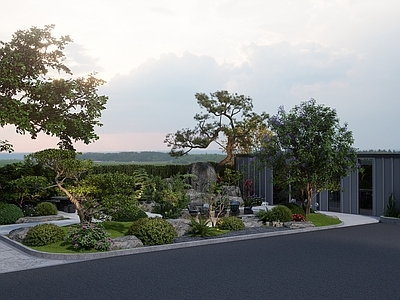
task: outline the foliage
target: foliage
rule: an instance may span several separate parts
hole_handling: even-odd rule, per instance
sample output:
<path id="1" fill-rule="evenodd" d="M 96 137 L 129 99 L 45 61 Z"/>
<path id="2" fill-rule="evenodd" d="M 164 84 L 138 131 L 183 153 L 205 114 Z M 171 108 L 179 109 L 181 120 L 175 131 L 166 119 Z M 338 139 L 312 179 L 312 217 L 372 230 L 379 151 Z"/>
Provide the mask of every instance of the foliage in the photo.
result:
<path id="1" fill-rule="evenodd" d="M 23 217 L 24 215 L 21 209 L 17 206 L 13 204 L 3 203 L 4 204 L 0 204 L 0 225 L 14 224 L 18 219 Z"/>
<path id="2" fill-rule="evenodd" d="M 302 190 L 307 196 L 306 211 L 308 215 L 313 198 L 320 190 L 340 190 L 340 178 L 345 176 L 351 171 L 355 170 L 357 161 L 357 155 L 355 150 L 352 146 L 353 142 L 352 132 L 347 129 L 347 124 L 341 127 L 335 110 L 318 104 L 312 99 L 297 106 L 287 113 L 282 106 L 278 109 L 278 114 L 269 118 L 268 123 L 274 135 L 270 138 L 265 136 L 262 148 L 258 155 L 261 165 L 265 165 L 273 169 L 273 182 L 283 189 Z"/>
<path id="3" fill-rule="evenodd" d="M 14 33 L 10 42 L 0 42 L 0 127 L 10 124 L 15 125 L 17 133 L 24 134 L 29 133 L 34 140 L 40 132 L 60 138 L 59 146 L 66 149 L 73 149 L 73 141 L 83 141 L 86 145 L 99 138 L 94 132 L 94 126 L 101 126 L 99 119 L 107 101 L 107 97 L 97 95 L 98 86 L 103 85 L 104 81 L 96 78 L 94 73 L 84 78 L 67 79 L 61 78 L 59 74 L 72 76 L 70 69 L 64 64 L 65 58 L 63 51 L 66 45 L 72 41 L 69 36 L 63 36 L 58 39 L 50 35 L 55 25 L 49 25 L 42 29 L 34 27 L 24 31 L 20 30 Z M 12 151 L 12 145 L 6 141 L 0 141 L 0 151 Z"/>
<path id="4" fill-rule="evenodd" d="M 141 218 L 146 218 L 148 217 L 145 211 L 140 208 L 136 206 L 133 206 L 126 210 L 119 210 L 111 214 L 111 218 L 113 221 L 120 222 L 132 222 L 137 220 Z"/>
<path id="5" fill-rule="evenodd" d="M 73 195 L 64 185 L 69 182 L 77 184 L 82 175 L 86 173 L 93 165 L 93 161 L 79 160 L 76 159 L 76 152 L 71 150 L 55 149 L 47 149 L 30 154 L 26 157 L 26 161 L 40 165 L 54 172 L 54 180 L 55 186 L 69 198 L 76 208 L 81 222 L 87 221 L 91 221 L 93 213 L 92 205 L 87 205 L 83 202 L 87 199 L 83 198 L 79 198 Z"/>
<path id="6" fill-rule="evenodd" d="M 284 203 L 280 204 L 283 205 L 287 207 L 291 210 L 292 214 L 300 214 L 304 216 L 305 216 L 305 214 L 304 209 L 300 206 L 294 203 Z"/>
<path id="7" fill-rule="evenodd" d="M 52 203 L 48 202 L 42 202 L 38 204 L 35 209 L 37 217 L 38 216 L 44 216 L 53 215 L 57 215 L 58 213 L 57 207 Z"/>
<path id="8" fill-rule="evenodd" d="M 306 219 L 303 214 L 293 214 L 292 217 L 292 221 L 299 222 L 305 222 L 306 220 Z"/>
<path id="9" fill-rule="evenodd" d="M 104 228 L 103 223 L 82 222 L 84 223 L 77 224 L 76 227 L 70 227 L 70 231 L 67 235 L 66 240 L 72 244 L 74 248 L 79 250 L 86 249 L 91 249 L 93 248 L 100 251 L 107 251 L 111 249 L 112 244 L 112 240 L 110 236 Z"/>
<path id="10" fill-rule="evenodd" d="M 10 181 L 9 184 L 14 192 L 14 199 L 21 208 L 26 201 L 31 202 L 35 202 L 39 199 L 47 195 L 48 194 L 46 188 L 50 185 L 46 178 L 42 176 L 35 176 L 30 175 L 26 176 L 23 176 L 17 179 Z"/>
<path id="11" fill-rule="evenodd" d="M 396 209 L 396 205 L 395 200 L 393 194 L 394 193 L 391 193 L 388 200 L 387 206 L 384 212 L 384 216 L 387 217 L 398 217 L 399 213 L 400 212 Z"/>
<path id="12" fill-rule="evenodd" d="M 202 93 L 196 93 L 195 97 L 201 109 L 207 111 L 195 115 L 194 119 L 198 122 L 194 129 L 182 129 L 173 134 L 171 133 L 167 135 L 164 141 L 171 149 L 170 156 L 183 156 L 193 149 L 200 148 L 206 148 L 213 142 L 219 145 L 226 154 L 226 156 L 219 164 L 217 169 L 226 164 L 233 164 L 233 159 L 236 153 L 243 150 L 247 153 L 251 153 L 258 149 L 260 142 L 256 133 L 262 133 L 263 136 L 268 133 L 267 127 L 264 121 L 269 117 L 265 112 L 259 115 L 251 111 L 253 107 L 252 99 L 243 95 L 230 94 L 226 91 L 218 91 L 209 95 Z"/>
<path id="13" fill-rule="evenodd" d="M 29 229 L 23 242 L 26 246 L 42 246 L 51 244 L 63 240 L 64 236 L 64 232 L 61 228 L 56 225 L 52 224 L 39 224 Z"/>
<path id="14" fill-rule="evenodd" d="M 30 217 L 37 216 L 35 206 L 32 204 L 24 204 L 21 209 L 22 209 L 23 215 L 26 217 Z"/>
<path id="15" fill-rule="evenodd" d="M 228 217 L 224 217 L 218 220 L 216 224 L 216 227 L 223 230 L 231 230 L 235 231 L 242 230 L 245 228 L 243 221 L 241 219 L 234 216 L 230 216 Z"/>
<path id="16" fill-rule="evenodd" d="M 221 184 L 221 185 L 232 186 L 237 186 L 241 176 L 240 172 L 236 170 L 229 166 L 225 166 L 222 175 L 217 178 L 217 182 Z"/>
<path id="17" fill-rule="evenodd" d="M 254 182 L 252 180 L 248 179 L 245 179 L 243 183 L 243 188 L 242 195 L 244 203 L 244 206 L 248 207 L 252 207 L 254 205 L 261 205 L 263 198 L 260 197 L 255 194 Z"/>
<path id="18" fill-rule="evenodd" d="M 131 226 L 128 231 L 128 235 L 133 235 L 140 239 L 144 245 L 160 245 L 173 243 L 174 239 L 177 237 L 177 233 L 172 225 L 166 220 L 159 218 L 143 218 L 134 222 Z"/>
<path id="19" fill-rule="evenodd" d="M 197 221 L 195 218 L 191 218 L 191 221 L 189 231 L 188 229 L 187 235 L 192 236 L 202 236 L 200 237 L 214 236 L 216 235 L 216 231 L 214 227 L 209 226 L 210 221 L 207 219 L 199 218 Z"/>
<path id="20" fill-rule="evenodd" d="M 177 174 L 183 174 L 187 173 L 188 165 L 153 165 L 145 164 L 147 165 L 131 164 L 123 164 L 125 165 L 119 164 L 121 165 L 96 165 L 90 170 L 90 174 L 116 173 L 122 173 L 128 175 L 133 175 L 136 171 L 140 170 L 144 170 L 148 175 L 153 176 L 158 176 L 162 178 L 169 178 Z"/>
<path id="21" fill-rule="evenodd" d="M 285 206 L 281 205 L 274 206 L 271 210 L 265 211 L 262 210 L 258 212 L 257 216 L 264 224 L 267 222 L 285 222 L 292 221 L 292 214 L 289 208 Z"/>
<path id="22" fill-rule="evenodd" d="M 190 186 L 187 182 L 188 175 L 183 175 L 177 174 L 168 179 L 163 179 L 159 176 L 155 176 L 151 177 L 151 181 L 147 188 L 145 192 L 145 199 L 148 200 L 153 201 L 157 204 L 153 207 L 153 212 L 161 214 L 165 219 L 172 218 L 172 219 L 177 218 L 182 214 L 182 210 L 187 207 L 190 199 L 186 192 Z"/>
<path id="23" fill-rule="evenodd" d="M 182 164 L 190 164 L 196 162 L 218 162 L 225 157 L 223 154 L 212 153 L 196 154 L 191 154 L 181 157 L 176 157 L 171 159 L 171 157 L 168 153 L 162 152 L 149 151 L 135 152 L 130 152 L 126 151 L 128 152 L 110 153 L 88 152 L 78 156 L 78 159 L 89 159 L 98 162 L 108 162 L 116 164 L 124 162 L 130 163 L 134 162 L 136 164 L 169 164 L 167 165 L 175 164 L 173 165 Z M 158 174 L 152 174 L 155 175 L 160 175 Z"/>
<path id="24" fill-rule="evenodd" d="M 110 217 L 114 220 L 119 217 L 127 220 L 131 218 L 136 219 L 135 215 L 139 212 L 138 201 L 141 197 L 148 183 L 149 179 L 146 173 L 142 170 L 136 170 L 131 176 L 123 173 L 115 173 L 93 174 L 88 175 L 85 179 L 81 181 L 79 185 L 70 189 L 70 192 L 78 197 L 85 199 L 85 203 L 91 204 L 94 211 L 94 217 L 98 219 L 106 219 Z"/>

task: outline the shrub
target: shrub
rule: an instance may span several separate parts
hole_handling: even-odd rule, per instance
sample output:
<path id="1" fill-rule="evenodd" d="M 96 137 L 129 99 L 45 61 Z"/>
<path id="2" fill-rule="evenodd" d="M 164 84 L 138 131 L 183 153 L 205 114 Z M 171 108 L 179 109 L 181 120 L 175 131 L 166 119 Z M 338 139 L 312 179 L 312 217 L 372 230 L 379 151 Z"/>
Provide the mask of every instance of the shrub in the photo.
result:
<path id="1" fill-rule="evenodd" d="M 287 207 L 282 205 L 274 206 L 271 210 L 267 211 L 260 211 L 257 215 L 261 221 L 265 224 L 267 222 L 274 222 L 278 221 L 283 222 L 287 222 L 292 220 L 292 214 L 291 210 Z"/>
<path id="2" fill-rule="evenodd" d="M 176 236 L 177 238 L 177 233 L 172 225 L 166 220 L 159 218 L 143 218 L 134 222 L 128 230 L 128 235 L 133 235 L 140 239 L 144 245 L 158 245 L 174 243 L 173 242 Z"/>
<path id="3" fill-rule="evenodd" d="M 19 207 L 13 204 L 8 204 L 4 203 L 6 204 L 0 204 L 0 225 L 14 224 L 18 219 L 24 216 L 23 212 L 22 211 Z"/>
<path id="4" fill-rule="evenodd" d="M 37 215 L 36 213 L 35 206 L 31 204 L 24 204 L 22 208 L 23 213 L 25 217 L 32 217 Z"/>
<path id="5" fill-rule="evenodd" d="M 391 193 L 389 197 L 389 198 L 386 209 L 385 208 L 384 215 L 386 217 L 397 217 L 399 216 L 399 212 L 396 208 L 396 205 L 395 200 L 393 196 L 393 193 Z"/>
<path id="6" fill-rule="evenodd" d="M 186 190 L 191 187 L 187 183 L 188 175 L 183 175 L 177 174 L 168 179 L 163 179 L 159 176 L 151 177 L 151 181 L 147 187 L 144 198 L 148 200 L 156 202 L 152 212 L 157 213 L 162 215 L 164 219 L 173 219 L 177 218 L 182 214 L 182 210 L 191 202 Z"/>
<path id="7" fill-rule="evenodd" d="M 292 221 L 301 222 L 305 222 L 306 220 L 306 218 L 301 214 L 293 214 L 292 219 Z"/>
<path id="8" fill-rule="evenodd" d="M 207 219 L 203 218 L 199 218 L 197 222 L 195 218 L 191 219 L 190 227 L 187 233 L 190 236 L 202 236 L 200 237 L 214 236 L 215 234 L 215 230 L 214 228 L 209 226 L 210 221 Z"/>
<path id="9" fill-rule="evenodd" d="M 216 227 L 223 230 L 234 230 L 232 231 L 242 230 L 245 228 L 244 224 L 242 220 L 234 216 L 230 216 L 228 217 L 224 217 L 218 220 L 216 224 Z"/>
<path id="10" fill-rule="evenodd" d="M 148 217 L 145 211 L 140 208 L 136 206 L 133 206 L 126 210 L 119 210 L 114 213 L 111 214 L 111 217 L 112 221 L 123 222 L 132 222 L 142 218 L 146 218 Z"/>
<path id="11" fill-rule="evenodd" d="M 53 215 L 57 215 L 58 213 L 57 207 L 52 203 L 48 202 L 42 202 L 38 204 L 35 209 L 37 217 L 38 216 L 44 216 Z"/>
<path id="12" fill-rule="evenodd" d="M 291 210 L 292 214 L 300 214 L 304 216 L 305 216 L 305 212 L 303 208 L 300 206 L 296 204 L 292 203 L 283 203 L 282 205 L 286 206 L 287 207 Z"/>
<path id="13" fill-rule="evenodd" d="M 74 227 L 70 227 L 69 233 L 67 234 L 66 241 L 71 242 L 75 249 L 81 250 L 85 249 L 88 250 L 93 248 L 97 250 L 104 251 L 110 250 L 112 244 L 112 240 L 110 236 L 101 223 L 93 223 L 86 222 L 78 224 Z"/>
<path id="14" fill-rule="evenodd" d="M 57 242 L 62 241 L 64 237 L 64 232 L 61 228 L 56 225 L 52 224 L 39 224 L 29 229 L 23 242 L 26 246 L 42 246 L 51 244 Z"/>

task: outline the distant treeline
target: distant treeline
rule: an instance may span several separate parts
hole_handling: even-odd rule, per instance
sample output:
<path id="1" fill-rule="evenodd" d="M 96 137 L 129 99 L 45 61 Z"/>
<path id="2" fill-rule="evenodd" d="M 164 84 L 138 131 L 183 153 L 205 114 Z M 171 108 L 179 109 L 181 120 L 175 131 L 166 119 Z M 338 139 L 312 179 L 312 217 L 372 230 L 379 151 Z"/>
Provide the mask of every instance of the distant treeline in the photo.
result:
<path id="1" fill-rule="evenodd" d="M 147 151 L 145 152 L 130 152 L 108 153 L 99 153 L 91 152 L 83 153 L 77 157 L 80 159 L 86 159 L 99 162 L 112 162 L 153 163 L 160 162 L 174 164 L 189 164 L 195 162 L 219 162 L 226 156 L 221 154 L 189 154 L 185 156 L 177 158 L 171 157 L 168 153 L 160 152 L 153 152 Z"/>

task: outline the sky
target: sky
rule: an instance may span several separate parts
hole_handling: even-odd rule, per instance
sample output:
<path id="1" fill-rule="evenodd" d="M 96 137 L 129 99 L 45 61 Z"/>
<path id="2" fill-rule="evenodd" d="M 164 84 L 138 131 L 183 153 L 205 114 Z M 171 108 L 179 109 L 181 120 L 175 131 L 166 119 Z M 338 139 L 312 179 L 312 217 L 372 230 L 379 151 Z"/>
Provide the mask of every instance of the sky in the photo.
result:
<path id="1" fill-rule="evenodd" d="M 68 65 L 76 77 L 96 72 L 98 77 L 108 82 L 99 89 L 99 94 L 110 96 L 101 118 L 103 126 L 95 129 L 100 139 L 88 145 L 75 143 L 76 150 L 83 152 L 168 151 L 164 139 L 166 135 L 183 128 L 193 128 L 196 124 L 192 116 L 201 111 L 194 97 L 196 93 L 211 93 L 222 89 L 247 96 L 253 99 L 253 112 L 274 115 L 282 104 L 288 110 L 311 98 L 336 110 L 342 124 L 347 123 L 355 139 L 355 147 L 361 150 L 378 149 L 399 150 L 400 114 L 400 86 L 399 82 L 400 64 L 400 0 L 294 0 L 290 1 L 276 0 L 101 0 L 56 0 L 0 0 L 1 12 L 0 41 L 9 42 L 14 31 L 54 24 L 53 36 L 68 35 L 74 40 L 65 50 Z M 56 146 L 58 140 L 40 134 L 37 140 L 16 134 L 13 126 L 0 127 L 0 139 L 8 139 L 14 146 L 15 152 L 32 152 Z M 210 150 L 219 149 L 215 144 Z"/>

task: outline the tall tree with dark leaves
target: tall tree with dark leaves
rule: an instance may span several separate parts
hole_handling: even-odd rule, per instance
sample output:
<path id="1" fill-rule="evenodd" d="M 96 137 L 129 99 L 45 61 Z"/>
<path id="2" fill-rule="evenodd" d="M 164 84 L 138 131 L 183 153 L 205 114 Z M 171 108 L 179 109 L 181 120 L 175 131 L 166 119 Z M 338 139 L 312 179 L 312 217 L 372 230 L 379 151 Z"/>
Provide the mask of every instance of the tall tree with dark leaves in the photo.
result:
<path id="1" fill-rule="evenodd" d="M 48 135 L 59 137 L 59 147 L 65 149 L 74 149 L 73 141 L 81 141 L 88 144 L 99 138 L 94 131 L 96 126 L 102 126 L 99 119 L 109 97 L 102 95 L 98 95 L 98 87 L 104 84 L 103 80 L 95 78 L 95 72 L 84 77 L 72 78 L 72 72 L 64 63 L 66 58 L 63 52 L 66 45 L 72 41 L 69 36 L 63 36 L 58 39 L 52 36 L 53 25 L 49 25 L 42 28 L 33 27 L 28 30 L 20 30 L 14 33 L 10 42 L 0 41 L 0 126 L 14 125 L 18 134 L 29 134 L 34 140 L 41 131 Z M 12 143 L 3 139 L 0 143 L 0 151 L 13 151 Z"/>

